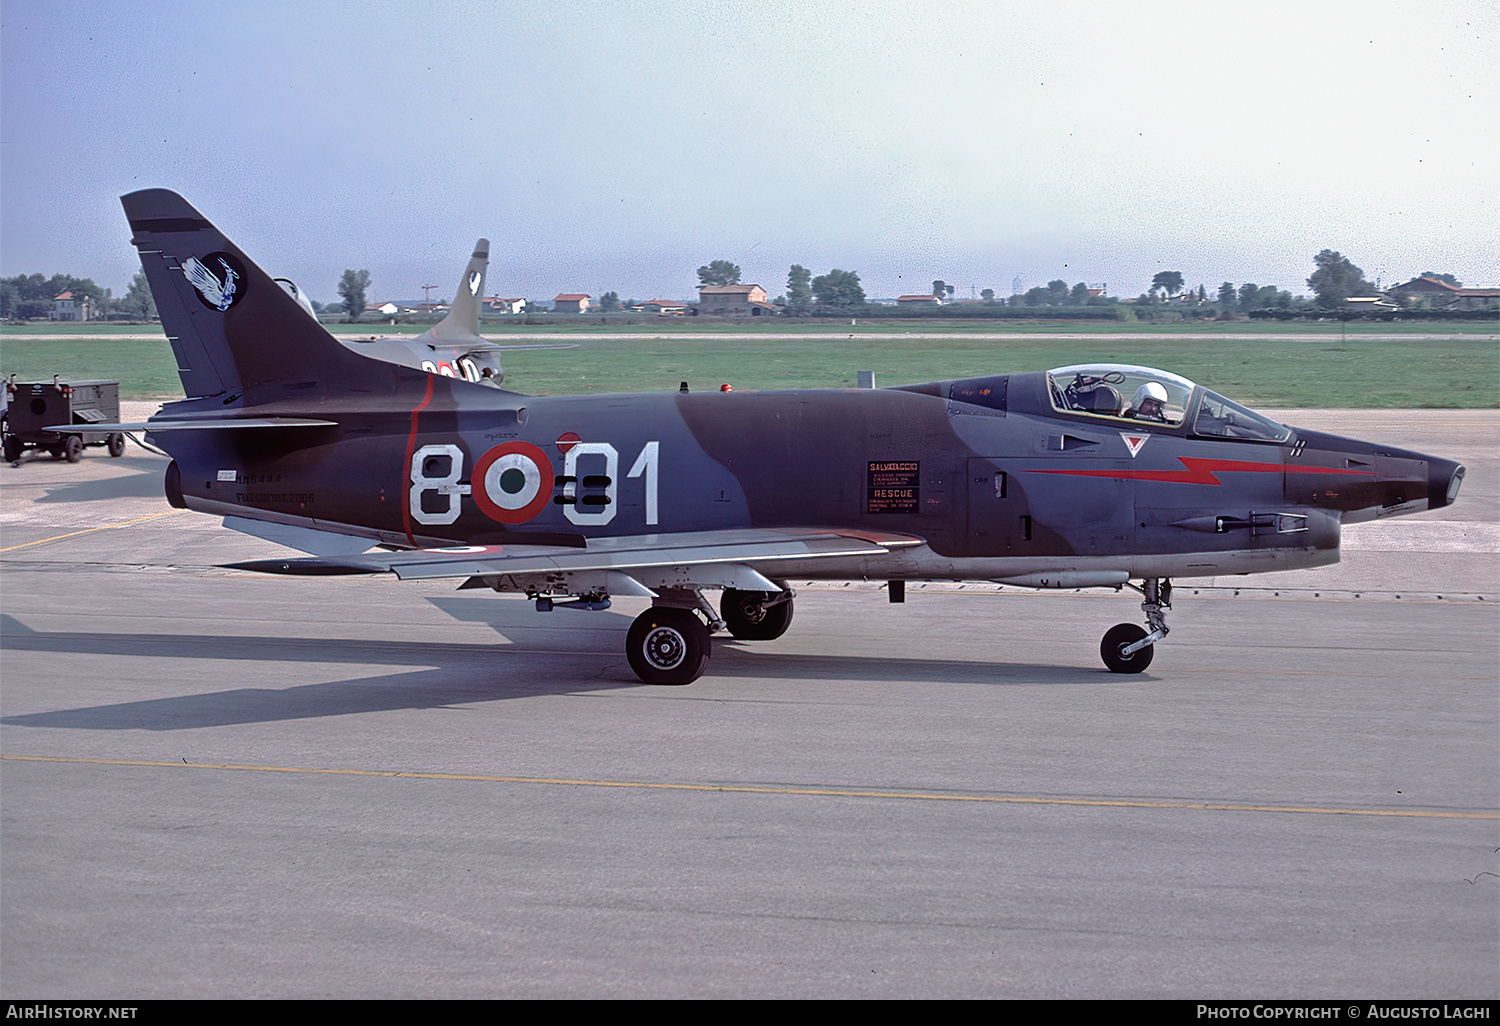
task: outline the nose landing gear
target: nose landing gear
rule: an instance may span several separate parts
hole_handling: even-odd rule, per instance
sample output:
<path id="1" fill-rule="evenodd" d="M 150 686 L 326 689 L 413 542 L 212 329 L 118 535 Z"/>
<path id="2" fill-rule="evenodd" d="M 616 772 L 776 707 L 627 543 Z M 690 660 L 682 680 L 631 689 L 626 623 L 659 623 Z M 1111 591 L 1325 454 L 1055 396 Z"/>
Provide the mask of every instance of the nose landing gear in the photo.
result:
<path id="1" fill-rule="evenodd" d="M 1116 673 L 1140 673 L 1150 665 L 1154 654 L 1154 644 L 1169 633 L 1164 611 L 1171 608 L 1171 580 L 1164 578 L 1144 578 L 1139 589 L 1144 597 L 1141 607 L 1145 614 L 1149 631 L 1136 624 L 1124 623 L 1114 626 L 1105 634 L 1100 647 L 1101 658 L 1110 671 Z"/>

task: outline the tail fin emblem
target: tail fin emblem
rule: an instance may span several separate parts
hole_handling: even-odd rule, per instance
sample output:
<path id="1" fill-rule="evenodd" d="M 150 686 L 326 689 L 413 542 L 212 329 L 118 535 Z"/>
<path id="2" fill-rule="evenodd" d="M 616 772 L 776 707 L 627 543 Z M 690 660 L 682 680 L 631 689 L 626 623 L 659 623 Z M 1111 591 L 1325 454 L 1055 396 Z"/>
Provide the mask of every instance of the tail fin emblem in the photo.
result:
<path id="1" fill-rule="evenodd" d="M 222 279 L 208 266 L 191 256 L 182 261 L 183 273 L 206 305 L 221 312 L 226 311 L 240 298 L 239 281 L 243 274 L 234 258 L 224 253 L 210 254 L 206 259 L 211 263 L 217 263 L 224 273 Z"/>

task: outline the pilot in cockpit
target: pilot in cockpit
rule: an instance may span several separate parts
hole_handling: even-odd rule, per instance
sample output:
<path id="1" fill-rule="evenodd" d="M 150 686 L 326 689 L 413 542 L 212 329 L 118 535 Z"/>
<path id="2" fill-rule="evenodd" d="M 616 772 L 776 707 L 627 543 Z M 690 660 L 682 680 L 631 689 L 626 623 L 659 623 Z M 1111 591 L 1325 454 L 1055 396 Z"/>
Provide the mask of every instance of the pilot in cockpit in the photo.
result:
<path id="1" fill-rule="evenodd" d="M 1128 418 L 1166 423 L 1164 408 L 1168 397 L 1165 389 L 1159 382 L 1151 381 L 1140 386 L 1134 394 L 1130 407 L 1123 415 Z"/>

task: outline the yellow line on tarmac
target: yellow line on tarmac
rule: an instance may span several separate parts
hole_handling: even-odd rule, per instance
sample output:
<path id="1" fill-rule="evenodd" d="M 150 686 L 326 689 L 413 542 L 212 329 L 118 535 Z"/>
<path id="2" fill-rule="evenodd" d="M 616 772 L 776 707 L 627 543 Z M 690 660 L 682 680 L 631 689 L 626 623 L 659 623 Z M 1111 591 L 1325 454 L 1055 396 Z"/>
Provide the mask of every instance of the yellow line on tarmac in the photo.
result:
<path id="1" fill-rule="evenodd" d="M 933 792 L 757 785 L 703 784 L 532 777 L 478 774 L 202 763 L 50 756 L 0 755 L 0 760 L 117 766 L 398 778 L 428 780 L 555 785 L 563 786 L 742 793 L 754 794 L 967 802 L 976 803 L 1287 813 L 1308 813 L 1408 818 L 1500 820 L 1498 811 L 1458 811 L 1261 805 L 1236 803 L 1130 799 L 1107 799 L 949 794 Z"/>
<path id="2" fill-rule="evenodd" d="M 166 512 L 67 533 L 21 544 L 0 548 L 0 553 L 7 552 L 28 547 L 105 530 L 126 527 L 180 513 L 186 511 L 178 509 L 174 509 Z"/>

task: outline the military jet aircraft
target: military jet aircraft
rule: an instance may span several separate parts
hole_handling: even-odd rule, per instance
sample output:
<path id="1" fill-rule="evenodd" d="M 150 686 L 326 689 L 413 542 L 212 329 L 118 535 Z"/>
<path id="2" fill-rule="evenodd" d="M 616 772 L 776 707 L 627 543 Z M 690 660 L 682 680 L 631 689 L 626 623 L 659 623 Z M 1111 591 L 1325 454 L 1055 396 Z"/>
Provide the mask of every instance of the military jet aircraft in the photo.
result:
<path id="1" fill-rule="evenodd" d="M 164 487 L 171 505 L 224 517 L 225 524 L 311 554 L 237 565 L 250 570 L 303 575 L 392 573 L 403 579 L 455 578 L 464 587 L 526 594 L 544 611 L 558 604 L 601 609 L 613 594 L 652 600 L 626 633 L 628 664 L 648 684 L 689 684 L 705 670 L 714 630 L 745 639 L 773 640 L 789 628 L 797 579 L 884 579 L 897 602 L 907 580 L 984 580 L 1036 588 L 1131 587 L 1142 593 L 1145 624 L 1122 623 L 1104 634 L 1100 656 L 1112 672 L 1140 673 L 1166 634 L 1172 578 L 1284 570 L 1336 563 L 1342 525 L 1453 503 L 1465 471 L 1455 461 L 1283 425 L 1178 375 L 1143 367 L 1093 364 L 886 388 L 532 397 L 369 358 L 333 339 L 198 211 L 170 190 L 145 190 L 122 199 L 187 395 L 140 426 L 171 456 Z M 717 609 L 703 593 L 722 591 Z"/>
<path id="2" fill-rule="evenodd" d="M 449 377 L 458 377 L 473 382 L 499 387 L 505 376 L 498 353 L 509 350 L 577 348 L 575 344 L 495 344 L 480 336 L 478 310 L 483 292 L 489 252 L 489 240 L 479 239 L 460 280 L 453 302 L 444 318 L 428 330 L 413 336 L 399 336 L 338 338 L 342 344 L 361 355 Z M 316 321 L 316 315 L 310 302 L 292 280 L 279 277 L 274 279 Z"/>

